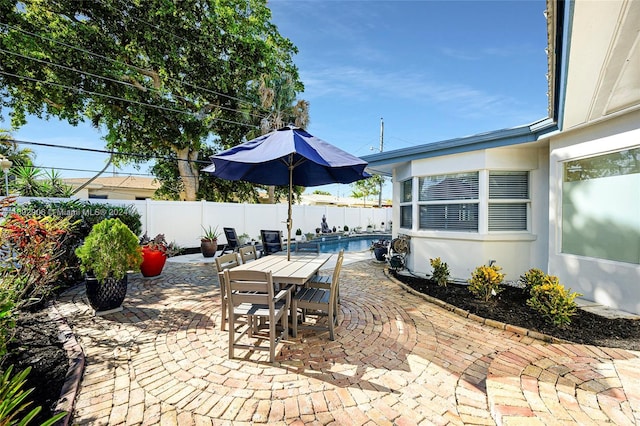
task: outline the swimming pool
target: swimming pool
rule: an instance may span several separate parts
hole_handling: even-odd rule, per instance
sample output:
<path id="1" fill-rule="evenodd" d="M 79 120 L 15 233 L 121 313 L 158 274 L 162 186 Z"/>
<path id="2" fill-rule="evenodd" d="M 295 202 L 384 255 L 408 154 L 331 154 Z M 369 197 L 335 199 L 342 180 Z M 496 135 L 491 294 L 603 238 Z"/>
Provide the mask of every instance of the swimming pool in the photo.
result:
<path id="1" fill-rule="evenodd" d="M 323 253 L 336 253 L 343 249 L 347 252 L 355 252 L 368 250 L 372 241 L 377 241 L 381 239 L 391 240 L 391 234 L 367 234 L 368 235 L 342 236 L 318 236 L 311 241 L 320 243 L 320 251 Z M 293 246 L 291 250 L 295 250 L 295 246 Z"/>

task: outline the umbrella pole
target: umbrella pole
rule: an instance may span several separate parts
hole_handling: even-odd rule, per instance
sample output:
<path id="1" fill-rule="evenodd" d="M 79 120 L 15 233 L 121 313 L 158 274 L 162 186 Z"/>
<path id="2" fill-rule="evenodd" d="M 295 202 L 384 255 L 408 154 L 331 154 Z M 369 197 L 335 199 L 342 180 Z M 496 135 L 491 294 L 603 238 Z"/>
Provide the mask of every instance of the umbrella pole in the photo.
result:
<path id="1" fill-rule="evenodd" d="M 293 156 L 292 154 L 289 163 L 289 189 L 288 208 L 288 212 L 287 229 L 288 233 L 287 246 L 287 260 L 290 261 L 291 241 L 292 219 L 292 191 L 293 167 L 294 169 L 293 160 Z"/>

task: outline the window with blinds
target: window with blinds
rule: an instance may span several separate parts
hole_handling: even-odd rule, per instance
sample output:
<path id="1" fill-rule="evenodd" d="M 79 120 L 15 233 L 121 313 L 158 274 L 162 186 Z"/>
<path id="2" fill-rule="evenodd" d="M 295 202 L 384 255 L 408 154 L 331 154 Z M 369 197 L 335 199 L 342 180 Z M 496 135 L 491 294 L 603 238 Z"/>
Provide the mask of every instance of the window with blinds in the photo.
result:
<path id="1" fill-rule="evenodd" d="M 410 179 L 405 181 L 401 182 L 401 192 L 402 190 L 401 198 L 401 202 L 403 203 L 412 201 L 412 179 Z"/>
<path id="2" fill-rule="evenodd" d="M 406 206 L 401 206 L 400 209 L 400 227 L 402 228 L 411 229 L 412 227 L 412 207 L 413 206 L 410 205 Z"/>
<path id="3" fill-rule="evenodd" d="M 488 227 L 489 231 L 526 231 L 528 227 L 528 206 L 530 202 L 529 195 L 529 172 L 525 171 L 515 171 L 509 172 L 499 171 L 491 171 L 489 174 L 489 194 L 488 217 Z"/>
<path id="4" fill-rule="evenodd" d="M 445 175 L 431 176 L 420 178 L 420 184 L 419 201 L 425 201 L 465 200 L 478 200 L 478 172 L 466 173 Z"/>
<path id="5" fill-rule="evenodd" d="M 419 229 L 430 230 L 465 231 L 478 232 L 479 172 L 444 175 L 428 176 L 419 179 Z M 462 199 L 466 202 L 461 203 Z"/>
<path id="6" fill-rule="evenodd" d="M 412 229 L 412 213 L 413 209 L 412 204 L 413 196 L 412 198 L 413 184 L 412 186 L 413 180 L 409 179 L 401 182 L 401 195 L 400 218 L 400 228 Z"/>

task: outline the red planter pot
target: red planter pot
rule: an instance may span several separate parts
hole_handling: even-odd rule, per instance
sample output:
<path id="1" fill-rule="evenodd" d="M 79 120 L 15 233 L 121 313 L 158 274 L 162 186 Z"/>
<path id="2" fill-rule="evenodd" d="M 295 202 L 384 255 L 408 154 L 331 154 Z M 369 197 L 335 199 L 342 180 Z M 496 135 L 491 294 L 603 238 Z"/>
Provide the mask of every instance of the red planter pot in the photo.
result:
<path id="1" fill-rule="evenodd" d="M 151 277 L 159 275 L 161 273 L 167 259 L 166 255 L 162 252 L 157 250 L 153 250 L 143 246 L 142 250 L 143 256 L 143 261 L 140 267 L 141 273 L 146 277 Z"/>

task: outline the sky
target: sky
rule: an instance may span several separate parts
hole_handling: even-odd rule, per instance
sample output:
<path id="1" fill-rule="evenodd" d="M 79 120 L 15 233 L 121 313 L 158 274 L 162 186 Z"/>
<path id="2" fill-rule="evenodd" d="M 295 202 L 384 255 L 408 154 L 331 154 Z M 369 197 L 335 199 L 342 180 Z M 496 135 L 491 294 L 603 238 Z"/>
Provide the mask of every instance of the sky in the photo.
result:
<path id="1" fill-rule="evenodd" d="M 299 97 L 310 102 L 310 124 L 306 130 L 358 157 L 378 152 L 382 143 L 384 152 L 480 133 L 529 124 L 547 116 L 547 42 L 544 0 L 481 1 L 381 0 L 271 0 L 272 20 L 282 35 L 290 39 L 300 50 L 294 59 L 305 87 Z M 27 125 L 12 133 L 15 139 L 44 143 L 104 149 L 102 135 L 88 124 L 75 127 L 53 120 L 46 122 L 32 118 Z M 104 166 L 107 155 L 32 146 L 36 153 L 36 164 L 45 167 L 57 166 L 64 177 L 87 177 Z M 319 188 L 338 196 L 350 196 L 353 189 L 350 185 L 336 184 L 307 189 L 307 194 Z M 127 168 L 119 173 L 148 173 L 147 166 L 139 170 Z M 383 190 L 383 198 L 391 199 L 391 189 L 388 183 Z M 6 120 L 0 127 L 8 127 Z"/>

